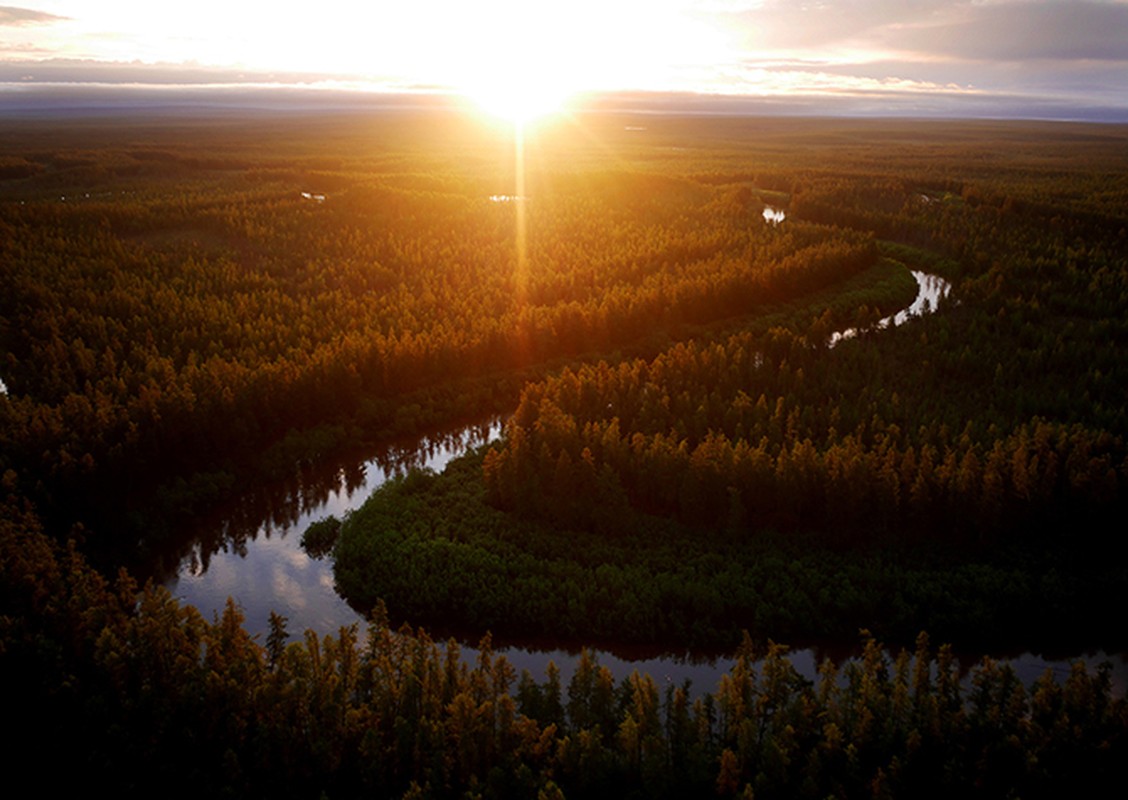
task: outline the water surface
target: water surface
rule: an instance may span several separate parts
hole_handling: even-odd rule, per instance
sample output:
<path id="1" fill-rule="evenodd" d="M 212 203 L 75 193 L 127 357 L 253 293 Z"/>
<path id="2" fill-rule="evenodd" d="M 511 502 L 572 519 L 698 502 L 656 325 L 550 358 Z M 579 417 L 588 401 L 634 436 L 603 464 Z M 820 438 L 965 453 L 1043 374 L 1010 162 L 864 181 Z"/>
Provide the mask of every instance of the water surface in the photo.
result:
<path id="1" fill-rule="evenodd" d="M 335 591 L 331 559 L 311 559 L 300 546 L 301 535 L 310 523 L 333 514 L 339 518 L 363 503 L 389 477 L 424 467 L 440 471 L 451 459 L 500 435 L 501 423 L 497 418 L 385 447 L 359 462 L 345 467 L 332 467 L 319 473 L 299 472 L 294 480 L 257 491 L 226 505 L 201 521 L 202 530 L 187 552 L 179 555 L 172 574 L 163 582 L 179 600 L 197 607 L 207 618 L 222 611 L 230 595 L 245 614 L 248 631 L 265 635 L 271 610 L 287 617 L 290 633 L 300 634 L 307 629 L 330 633 L 345 625 L 365 622 Z"/>
<path id="2" fill-rule="evenodd" d="M 764 220 L 771 224 L 778 224 L 786 219 L 786 212 L 783 210 L 769 206 L 765 206 L 762 213 Z"/>
<path id="3" fill-rule="evenodd" d="M 912 318 L 925 315 L 936 311 L 941 300 L 947 297 L 951 289 L 950 283 L 938 276 L 913 269 L 912 274 L 918 285 L 918 292 L 912 303 L 907 307 L 878 321 L 872 329 L 881 330 L 891 327 L 897 327 Z M 828 345 L 832 347 L 842 340 L 854 338 L 862 331 L 858 328 L 848 328 L 844 330 L 833 332 L 828 339 Z"/>
<path id="4" fill-rule="evenodd" d="M 502 420 L 496 418 L 384 447 L 358 462 L 315 471 L 301 470 L 293 481 L 261 489 L 218 510 L 217 514 L 202 521 L 200 535 L 178 558 L 164 584 L 181 600 L 197 607 L 207 618 L 220 613 L 230 595 L 245 614 L 245 627 L 264 642 L 271 610 L 286 616 L 291 636 L 298 637 L 308 628 L 326 634 L 355 623 L 363 634 L 366 622 L 335 592 L 331 559 L 311 559 L 300 546 L 301 534 L 310 523 L 332 514 L 339 518 L 360 505 L 391 476 L 424 466 L 440 472 L 450 460 L 501 435 Z M 634 671 L 651 675 L 660 688 L 690 682 L 697 692 L 711 691 L 735 662 L 731 655 L 623 648 L 617 651 L 595 650 L 597 660 L 621 680 Z M 1128 657 L 1097 652 L 1050 657 L 1029 653 L 1004 656 L 1028 685 L 1049 668 L 1061 679 L 1068 675 L 1070 662 L 1080 657 L 1091 669 L 1108 659 L 1113 665 L 1113 681 L 1119 696 L 1128 688 Z M 549 661 L 555 662 L 566 685 L 579 660 L 579 648 L 529 648 L 511 646 L 494 648 L 520 671 L 526 670 L 542 681 Z M 899 325 L 916 316 L 933 312 L 950 290 L 950 284 L 936 276 L 914 270 L 919 292 L 910 306 L 878 322 L 877 329 Z M 799 673 L 813 681 L 819 665 L 826 657 L 840 664 L 853 655 L 850 649 L 806 647 L 793 651 L 789 657 Z M 831 334 L 830 345 L 859 334 L 854 328 Z M 977 662 L 982 654 L 963 654 L 959 660 L 965 669 Z M 473 646 L 462 646 L 463 657 L 473 661 L 479 651 Z"/>

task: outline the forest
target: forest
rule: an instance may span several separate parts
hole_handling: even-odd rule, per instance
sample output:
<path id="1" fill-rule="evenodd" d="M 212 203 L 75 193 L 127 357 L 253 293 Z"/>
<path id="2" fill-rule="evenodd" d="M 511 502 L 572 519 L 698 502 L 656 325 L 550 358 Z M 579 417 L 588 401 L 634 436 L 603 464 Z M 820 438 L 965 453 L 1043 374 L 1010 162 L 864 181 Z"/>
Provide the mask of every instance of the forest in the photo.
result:
<path id="1" fill-rule="evenodd" d="M 64 127 L 32 118 L 0 124 L 0 674 L 19 691 L 9 723 L 23 731 L 11 764 L 49 747 L 75 767 L 46 779 L 59 789 L 105 783 L 124 793 L 444 797 L 735 796 L 1057 796 L 1123 779 L 1128 747 L 1128 706 L 1106 667 L 1022 684 L 1009 666 L 986 658 L 963 680 L 950 646 L 1126 649 L 1116 617 L 1128 585 L 1124 532 L 1128 468 L 1128 129 L 1114 125 L 585 114 L 516 131 L 440 108 L 378 113 L 77 117 Z M 274 613 L 268 637 L 251 636 L 234 601 L 213 620 L 132 574 L 141 554 L 160 551 L 176 527 L 238 491 L 360 446 L 489 413 L 508 416 L 501 439 L 454 461 L 441 475 L 419 470 L 383 486 L 357 511 L 309 529 L 309 550 L 333 559 L 338 592 L 371 619 L 367 630 L 293 631 Z M 715 687 L 664 686 L 639 673 L 618 684 L 587 650 L 571 680 L 518 674 L 492 644 L 547 635 L 578 647 L 624 643 L 737 652 L 736 667 Z M 778 642 L 859 642 L 858 658 L 801 677 Z M 896 327 L 877 323 L 912 302 L 920 273 L 950 286 L 935 305 Z M 474 664 L 460 657 L 459 642 L 479 645 Z"/>

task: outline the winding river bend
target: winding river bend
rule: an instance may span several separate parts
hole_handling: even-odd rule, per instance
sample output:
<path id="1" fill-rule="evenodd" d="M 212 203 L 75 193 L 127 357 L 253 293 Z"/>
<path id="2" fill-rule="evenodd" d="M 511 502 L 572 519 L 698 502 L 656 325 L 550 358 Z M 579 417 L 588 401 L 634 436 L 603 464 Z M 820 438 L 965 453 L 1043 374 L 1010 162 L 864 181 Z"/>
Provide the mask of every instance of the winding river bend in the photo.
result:
<path id="1" fill-rule="evenodd" d="M 391 444 L 350 463 L 321 466 L 302 471 L 294 480 L 273 487 L 262 487 L 220 508 L 200 522 L 195 539 L 177 552 L 164 553 L 152 569 L 153 575 L 183 602 L 196 606 L 206 618 L 221 614 L 229 596 L 243 611 L 247 630 L 265 640 L 271 610 L 287 617 L 290 634 L 299 635 L 307 629 L 334 634 L 340 627 L 355 624 L 363 631 L 366 622 L 335 592 L 331 559 L 311 559 L 300 546 L 301 534 L 310 523 L 332 514 L 338 517 L 359 506 L 388 478 L 423 466 L 439 472 L 452 459 L 501 435 L 502 418 L 490 418 L 456 429 Z M 652 675 L 660 687 L 690 680 L 699 691 L 711 691 L 734 663 L 731 657 L 685 652 L 632 651 L 596 651 L 597 659 L 620 680 L 635 670 Z M 1114 690 L 1122 696 L 1128 688 L 1128 656 L 1097 652 L 1049 658 L 1029 653 L 1003 656 L 1028 684 L 1049 668 L 1065 676 L 1077 657 L 1094 667 L 1107 659 L 1113 664 Z M 549 660 L 556 664 L 566 685 L 578 660 L 578 650 L 538 650 L 507 646 L 498 649 L 519 671 L 526 669 L 541 681 Z M 935 310 L 951 286 L 940 277 L 914 270 L 919 290 L 911 306 L 878 322 L 875 328 L 887 328 Z M 808 648 L 791 652 L 792 662 L 802 675 L 812 678 L 826 656 L 840 662 L 853 654 L 845 649 Z M 832 333 L 830 346 L 859 335 L 854 328 Z M 960 662 L 971 667 L 980 654 L 965 655 Z M 477 649 L 464 645 L 464 657 L 473 658 Z"/>
<path id="2" fill-rule="evenodd" d="M 335 633 L 339 627 L 359 622 L 363 629 L 364 620 L 335 592 L 331 559 L 311 559 L 300 545 L 301 534 L 310 523 L 332 514 L 339 518 L 362 504 L 384 481 L 413 469 L 430 468 L 439 471 L 452 459 L 501 435 L 502 419 L 496 418 L 452 430 L 391 444 L 347 465 L 329 465 L 299 472 L 293 481 L 261 488 L 220 507 L 201 522 L 197 535 L 180 553 L 165 554 L 164 565 L 155 565 L 154 572 L 176 597 L 198 608 L 206 618 L 222 612 L 229 595 L 244 612 L 246 629 L 265 635 L 271 610 L 287 617 L 289 631 L 299 634 L 307 629 Z"/>

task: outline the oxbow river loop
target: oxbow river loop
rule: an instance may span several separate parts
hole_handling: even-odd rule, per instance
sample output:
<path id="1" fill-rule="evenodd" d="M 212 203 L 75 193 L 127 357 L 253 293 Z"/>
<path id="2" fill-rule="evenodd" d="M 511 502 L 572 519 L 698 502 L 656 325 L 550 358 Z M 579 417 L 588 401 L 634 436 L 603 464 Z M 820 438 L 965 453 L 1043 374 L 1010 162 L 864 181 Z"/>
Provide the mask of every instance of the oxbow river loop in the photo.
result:
<path id="1" fill-rule="evenodd" d="M 331 514 L 340 517 L 362 504 L 372 492 L 391 477 L 419 467 L 441 471 L 449 461 L 500 436 L 503 419 L 492 418 L 458 428 L 387 446 L 354 464 L 307 471 L 293 483 L 259 490 L 222 508 L 202 522 L 200 534 L 184 552 L 165 554 L 165 569 L 158 564 L 153 571 L 180 601 L 196 606 L 207 619 L 222 613 L 228 597 L 232 597 L 244 614 L 246 628 L 264 642 L 271 610 L 287 617 L 290 635 L 298 636 L 307 629 L 329 634 L 354 623 L 362 632 L 367 622 L 335 592 L 331 559 L 313 559 L 300 547 L 301 534 L 309 524 Z M 714 654 L 636 651 L 596 651 L 597 659 L 621 680 L 635 670 L 652 675 L 660 686 L 691 681 L 698 691 L 711 691 L 733 664 L 732 658 Z M 1078 656 L 1094 667 L 1106 659 L 1113 663 L 1116 692 L 1122 695 L 1128 687 L 1128 659 L 1122 654 L 1095 653 L 1049 658 L 1029 653 L 1004 656 L 1028 684 L 1049 668 L 1065 675 Z M 912 304 L 876 323 L 875 330 L 898 326 L 914 317 L 934 312 L 952 287 L 941 277 L 913 270 L 919 288 Z M 497 649 L 519 670 L 527 669 L 540 680 L 550 659 L 567 682 L 579 657 L 576 650 L 505 647 Z M 825 656 L 840 660 L 852 655 L 843 649 L 805 648 L 791 652 L 792 661 L 801 674 L 812 679 Z M 860 334 L 852 328 L 830 334 L 830 347 Z M 966 667 L 978 660 L 978 653 L 960 659 Z M 464 645 L 464 656 L 474 658 L 476 648 Z"/>

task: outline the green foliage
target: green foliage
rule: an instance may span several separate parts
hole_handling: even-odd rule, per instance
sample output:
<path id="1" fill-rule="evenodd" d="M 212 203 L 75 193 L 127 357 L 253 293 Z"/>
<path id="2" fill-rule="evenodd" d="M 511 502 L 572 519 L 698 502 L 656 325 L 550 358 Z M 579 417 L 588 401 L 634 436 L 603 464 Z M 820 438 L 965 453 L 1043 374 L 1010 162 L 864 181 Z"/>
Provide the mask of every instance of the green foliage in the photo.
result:
<path id="1" fill-rule="evenodd" d="M 904 642 L 924 625 L 946 639 L 1100 641 L 1127 585 L 1122 534 L 1127 478 L 1128 167 L 1125 130 L 1115 126 L 649 117 L 644 137 L 617 114 L 594 115 L 527 141 L 526 199 L 495 203 L 515 186 L 512 141 L 446 114 L 431 112 L 317 120 L 80 124 L 6 121 L 0 182 L 0 463 L 6 500 L 0 520 L 0 675 L 16 692 L 13 764 L 40 758 L 43 741 L 68 767 L 45 781 L 112 784 L 126 794 L 324 796 L 949 796 L 958 792 L 1031 797 L 1094 793 L 1122 778 L 1128 717 L 1103 671 L 1022 688 L 1009 671 L 986 661 L 964 688 L 948 648 L 888 660 L 870 640 L 858 662 L 803 682 L 775 646 L 758 662 L 745 655 L 715 693 L 696 700 L 635 675 L 620 688 L 588 657 L 568 686 L 522 679 L 484 643 L 473 667 L 420 632 L 392 633 L 379 614 L 470 629 L 593 640 L 732 643 L 736 636 L 848 635 L 861 626 Z M 353 629 L 288 644 L 284 618 L 274 616 L 265 648 L 246 634 L 234 603 L 211 623 L 161 590 L 91 572 L 75 544 L 53 546 L 30 509 L 35 503 L 55 534 L 131 550 L 155 537 L 151 510 L 182 516 L 220 497 L 251 471 L 284 473 L 377 432 L 400 433 L 511 403 L 531 374 L 501 444 L 438 475 L 416 474 L 392 483 L 343 524 L 336 550 L 341 587 L 378 616 L 363 646 Z M 936 315 L 827 347 L 830 331 L 870 325 L 911 295 L 906 265 L 945 276 L 955 287 Z M 760 216 L 764 200 L 787 209 L 787 222 L 773 227 Z M 127 508 L 145 536 L 120 524 Z"/>
<path id="2" fill-rule="evenodd" d="M 770 227 L 747 201 L 730 208 L 729 189 L 604 160 L 581 167 L 565 153 L 550 157 L 529 179 L 529 202 L 498 202 L 497 143 L 456 125 L 473 157 L 445 164 L 446 136 L 424 136 L 411 171 L 404 172 L 404 141 L 419 135 L 418 120 L 386 118 L 382 146 L 355 120 L 318 152 L 280 132 L 262 140 L 260 126 L 157 133 L 125 126 L 72 138 L 29 125 L 16 126 L 6 144 L 12 158 L 53 167 L 0 185 L 0 260 L 11 267 L 0 278 L 2 375 L 11 393 L 3 407 L 1 467 L 18 469 L 65 528 L 74 521 L 116 523 L 107 501 L 126 472 L 136 496 L 195 472 L 246 471 L 246 461 L 276 475 L 297 459 L 322 457 L 367 431 L 409 433 L 435 421 L 443 389 L 545 364 L 677 335 L 679 329 L 729 320 L 839 284 L 876 261 L 872 238 L 852 231 L 798 222 Z M 481 413 L 487 393 L 477 389 L 460 415 Z M 527 235 L 518 244 L 518 209 Z M 202 486 L 197 506 L 213 501 Z M 136 136 L 157 138 L 139 147 Z"/>
<path id="3" fill-rule="evenodd" d="M 311 523 L 302 534 L 301 544 L 303 549 L 313 558 L 321 558 L 332 552 L 341 527 L 341 520 L 332 515 Z"/>
<path id="4" fill-rule="evenodd" d="M 1036 549 L 1023 542 L 991 549 L 936 543 L 845 544 L 818 533 L 761 531 L 749 537 L 730 520 L 723 529 L 709 530 L 604 502 L 595 516 L 576 505 L 556 507 L 555 519 L 522 518 L 489 505 L 480 477 L 491 452 L 479 452 L 450 463 L 443 474 L 420 480 L 406 478 L 384 485 L 345 521 L 334 553 L 336 586 L 355 608 L 365 610 L 383 602 L 396 621 L 409 621 L 467 639 L 487 629 L 511 639 L 538 639 L 550 630 L 554 641 L 578 644 L 658 644 L 675 649 L 690 646 L 731 649 L 746 629 L 761 641 L 771 638 L 851 642 L 858 628 L 868 627 L 890 641 L 910 643 L 921 625 L 950 641 L 975 647 L 1119 645 L 1121 632 L 1102 624 L 1104 609 L 1115 605 L 1126 579 L 1122 562 L 1080 556 L 1071 541 L 1043 542 Z M 598 485 L 586 491 L 576 477 L 572 494 L 580 498 L 598 497 Z"/>
<path id="5" fill-rule="evenodd" d="M 544 684 L 522 676 L 483 639 L 475 664 L 465 663 L 454 640 L 442 645 L 408 626 L 394 632 L 377 612 L 363 640 L 352 627 L 324 637 L 312 631 L 284 647 L 285 620 L 275 614 L 266 648 L 247 635 L 234 603 L 212 623 L 152 585 L 140 592 L 124 573 L 112 583 L 92 571 L 76 551 L 60 549 L 41 533 L 34 517 L 7 503 L 0 519 L 0 585 L 4 586 L 0 650 L 0 677 L 19 690 L 6 707 L 7 722 L 22 733 L 6 751 L 10 759 L 34 758 L 46 741 L 65 768 L 40 775 L 41 787 L 52 793 L 111 785 L 126 796 L 367 796 L 492 797 L 622 796 L 677 797 L 748 792 L 770 797 L 867 795 L 878 782 L 897 796 L 948 796 L 957 792 L 1054 797 L 1065 791 L 1095 792 L 1122 776 L 1128 741 L 1128 705 L 1112 695 L 1108 670 L 1088 672 L 1079 663 L 1061 684 L 1049 673 L 1026 691 L 1008 668 L 984 660 L 964 684 L 948 647 L 933 652 L 925 635 L 892 662 L 869 636 L 860 657 L 840 668 L 827 662 L 815 684 L 798 676 L 781 646 L 755 651 L 747 642 L 715 691 L 690 700 L 685 688 L 658 689 L 651 677 L 634 674 L 620 685 L 585 651 L 566 688 L 552 667 Z"/>

